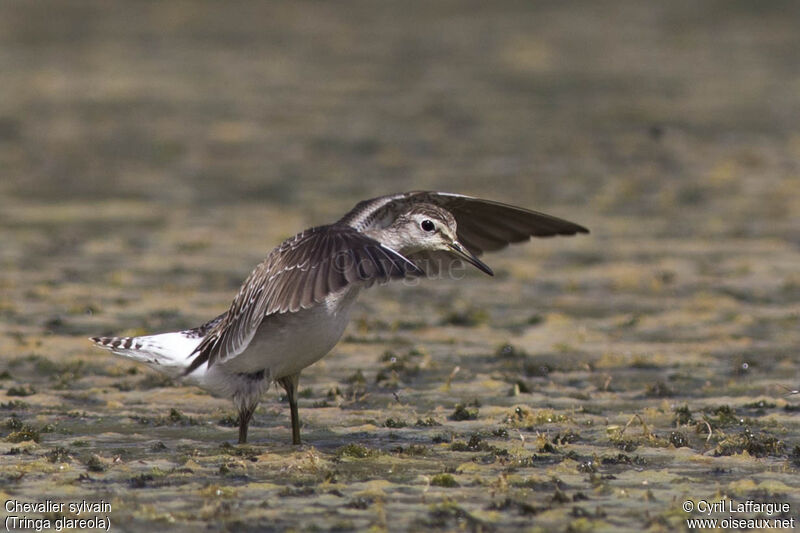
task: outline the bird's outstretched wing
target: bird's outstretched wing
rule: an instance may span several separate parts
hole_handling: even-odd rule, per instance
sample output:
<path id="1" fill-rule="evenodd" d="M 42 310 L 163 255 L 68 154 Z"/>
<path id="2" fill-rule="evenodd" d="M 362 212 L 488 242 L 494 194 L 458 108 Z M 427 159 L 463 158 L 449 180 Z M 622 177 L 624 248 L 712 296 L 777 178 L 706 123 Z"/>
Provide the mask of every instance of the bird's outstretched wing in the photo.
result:
<path id="1" fill-rule="evenodd" d="M 248 346 L 264 317 L 276 313 L 295 312 L 323 301 L 325 297 L 351 284 L 369 285 L 412 275 L 423 275 L 422 271 L 404 256 L 348 226 L 342 225 L 330 225 L 309 229 L 286 241 L 271 252 L 263 262 L 256 267 L 244 283 L 224 318 L 212 328 L 190 357 L 195 357 L 185 373 L 190 373 L 204 363 L 213 364 L 236 356 Z"/>
<path id="2" fill-rule="evenodd" d="M 415 203 L 430 203 L 448 210 L 456 219 L 458 240 L 473 253 L 479 255 L 484 252 L 499 250 L 512 243 L 524 242 L 533 237 L 548 237 L 558 235 L 573 235 L 577 233 L 588 233 L 588 229 L 575 223 L 546 214 L 498 202 L 453 193 L 426 191 L 416 191 L 380 197 L 364 201 L 358 204 L 337 223 L 347 225 L 359 231 L 387 226 L 402 212 Z"/>

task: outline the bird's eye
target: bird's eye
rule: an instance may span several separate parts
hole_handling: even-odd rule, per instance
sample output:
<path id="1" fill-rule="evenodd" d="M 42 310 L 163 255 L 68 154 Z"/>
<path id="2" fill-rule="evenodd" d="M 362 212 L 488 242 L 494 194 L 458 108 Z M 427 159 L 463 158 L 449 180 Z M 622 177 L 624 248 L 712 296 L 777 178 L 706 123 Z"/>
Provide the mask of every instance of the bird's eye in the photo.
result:
<path id="1" fill-rule="evenodd" d="M 426 219 L 421 222 L 421 228 L 425 231 L 429 232 L 434 230 L 435 226 L 433 222 L 428 219 Z"/>

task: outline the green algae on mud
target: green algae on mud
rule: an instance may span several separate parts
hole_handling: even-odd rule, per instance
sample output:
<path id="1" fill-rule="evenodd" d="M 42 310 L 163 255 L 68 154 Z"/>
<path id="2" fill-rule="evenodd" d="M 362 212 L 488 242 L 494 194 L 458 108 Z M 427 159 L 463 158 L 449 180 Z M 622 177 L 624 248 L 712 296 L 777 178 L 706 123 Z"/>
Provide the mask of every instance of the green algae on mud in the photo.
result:
<path id="1" fill-rule="evenodd" d="M 135 531 L 157 525 L 188 529 L 212 522 L 226 528 L 250 527 L 387 528 L 495 529 L 528 527 L 585 529 L 629 526 L 619 516 L 638 516 L 654 529 L 679 527 L 686 515 L 670 502 L 722 494 L 737 498 L 780 499 L 795 505 L 798 434 L 795 404 L 776 386 L 793 361 L 781 338 L 763 339 L 754 348 L 732 337 L 725 351 L 713 335 L 698 344 L 642 343 L 635 331 L 649 322 L 550 314 L 511 335 L 493 321 L 504 322 L 508 304 L 499 295 L 481 294 L 491 311 L 488 324 L 442 326 L 433 312 L 426 327 L 388 332 L 385 326 L 356 327 L 334 355 L 304 373 L 301 406 L 307 445 L 291 447 L 285 398 L 273 391 L 254 417 L 252 445 L 232 446 L 234 421 L 229 404 L 105 355 L 90 354 L 83 340 L 64 332 L 40 337 L 34 332 L 18 337 L 3 370 L 0 458 L 6 495 L 34 500 L 43 492 L 65 501 L 105 498 L 112 502 L 113 516 Z M 365 303 L 391 318 L 406 312 L 390 305 L 395 289 L 388 286 Z M 696 319 L 715 321 L 704 302 Z M 746 354 L 764 353 L 775 368 Z M 127 301 L 120 310 L 128 317 L 134 310 Z M 382 336 L 382 341 L 362 342 L 362 336 Z M 571 333 L 584 327 L 583 340 Z M 151 304 L 135 312 L 148 313 Z"/>

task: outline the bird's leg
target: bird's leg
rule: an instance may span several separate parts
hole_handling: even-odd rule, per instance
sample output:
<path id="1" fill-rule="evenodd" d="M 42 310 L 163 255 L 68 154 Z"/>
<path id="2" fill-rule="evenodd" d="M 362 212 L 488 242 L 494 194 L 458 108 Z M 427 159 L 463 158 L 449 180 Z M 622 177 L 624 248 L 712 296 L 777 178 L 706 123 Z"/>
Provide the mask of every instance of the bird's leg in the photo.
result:
<path id="1" fill-rule="evenodd" d="M 256 409 L 258 402 L 257 402 L 239 406 L 238 414 L 239 426 L 239 437 L 238 444 L 245 444 L 247 441 L 247 436 L 249 423 Z"/>
<path id="2" fill-rule="evenodd" d="M 292 375 L 281 378 L 277 380 L 286 392 L 290 407 L 292 427 L 292 437 L 294 445 L 301 445 L 299 418 L 297 400 L 297 392 L 299 380 L 299 373 L 297 373 Z"/>

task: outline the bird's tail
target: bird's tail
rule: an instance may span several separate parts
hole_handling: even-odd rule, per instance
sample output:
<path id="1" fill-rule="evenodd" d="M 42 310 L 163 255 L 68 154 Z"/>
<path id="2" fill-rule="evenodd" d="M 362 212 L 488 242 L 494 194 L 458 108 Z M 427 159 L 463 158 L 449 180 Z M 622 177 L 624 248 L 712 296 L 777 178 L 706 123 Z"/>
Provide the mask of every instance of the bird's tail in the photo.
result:
<path id="1" fill-rule="evenodd" d="M 152 368 L 172 377 L 178 377 L 182 375 L 190 363 L 189 356 L 203 338 L 189 335 L 184 331 L 145 336 L 133 337 L 94 337 L 90 339 L 98 346 L 121 356 L 146 364 Z"/>
<path id="2" fill-rule="evenodd" d="M 192 361 L 190 356 L 212 328 L 224 318 L 225 313 L 198 327 L 187 330 L 153 335 L 133 337 L 92 337 L 90 340 L 100 347 L 122 356 L 145 364 L 163 373 L 175 378 L 183 376 Z"/>

